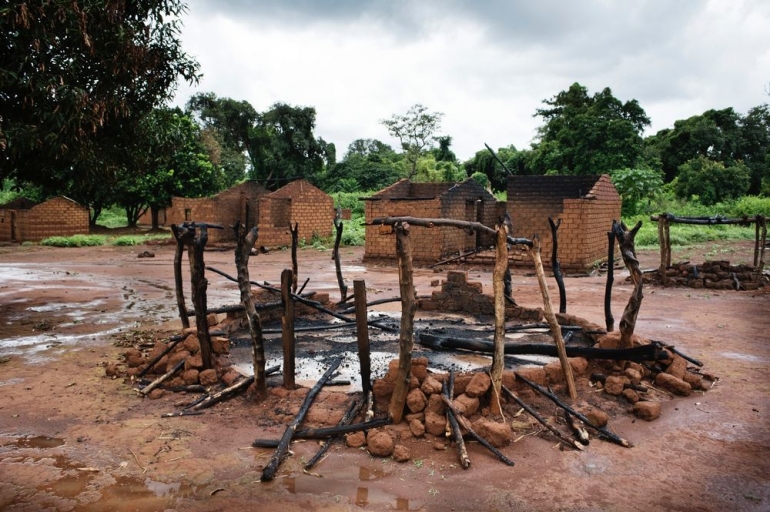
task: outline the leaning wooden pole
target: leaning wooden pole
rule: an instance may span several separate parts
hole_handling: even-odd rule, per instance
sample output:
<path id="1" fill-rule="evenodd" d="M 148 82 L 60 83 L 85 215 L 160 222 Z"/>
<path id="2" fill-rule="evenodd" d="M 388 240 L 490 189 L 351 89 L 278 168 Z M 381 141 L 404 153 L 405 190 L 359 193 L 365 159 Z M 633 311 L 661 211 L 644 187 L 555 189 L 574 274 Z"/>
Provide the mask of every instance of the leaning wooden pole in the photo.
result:
<path id="1" fill-rule="evenodd" d="M 459 424 L 452 410 L 448 408 L 447 415 L 450 425 L 451 433 L 452 437 L 456 444 L 458 449 L 458 454 L 461 466 L 464 470 L 470 467 L 471 463 L 462 435 Z M 442 384 L 442 393 L 451 401 L 453 397 L 452 397 L 446 382 L 445 380 Z M 454 377 L 453 373 L 450 373 L 450 382 Z"/>
<path id="2" fill-rule="evenodd" d="M 563 275 L 558 257 L 558 230 L 561 224 L 561 217 L 555 223 L 551 217 L 548 217 L 548 221 L 551 229 L 552 237 L 552 256 L 551 260 L 553 273 L 559 290 L 559 313 L 564 314 L 567 312 L 566 292 Z"/>
<path id="3" fill-rule="evenodd" d="M 605 290 L 604 305 L 605 320 L 607 332 L 612 332 L 614 329 L 614 317 L 612 313 L 612 308 L 611 304 L 612 296 L 612 288 L 614 281 L 614 264 L 615 242 L 615 235 L 613 230 L 607 231 L 608 241 L 607 275 Z"/>
<path id="4" fill-rule="evenodd" d="M 265 367 L 266 363 L 261 319 L 256 310 L 254 300 L 251 289 L 249 271 L 248 267 L 251 250 L 254 246 L 258 237 L 258 228 L 254 227 L 249 230 L 246 225 L 237 220 L 233 227 L 236 239 L 235 260 L 241 303 L 244 309 L 248 323 L 252 345 L 252 361 L 254 370 L 255 386 L 255 399 L 260 400 L 267 396 L 267 391 Z"/>
<path id="5" fill-rule="evenodd" d="M 619 245 L 624 262 L 630 273 L 632 281 L 634 285 L 634 291 L 631 296 L 622 316 L 619 326 L 621 335 L 618 348 L 624 349 L 631 348 L 633 335 L 637 317 L 643 297 L 643 281 L 638 259 L 635 254 L 634 239 L 636 234 L 643 224 L 640 220 L 630 231 L 622 221 L 620 222 L 615 221 L 613 224 L 613 230 L 618 240 Z"/>
<path id="6" fill-rule="evenodd" d="M 366 299 L 366 290 L 365 281 L 357 278 L 354 282 L 355 310 L 356 316 L 357 337 L 358 353 L 360 365 L 360 372 L 362 384 L 362 390 L 365 397 L 371 392 L 371 372 L 370 349 L 368 326 L 368 313 Z"/>
<path id="7" fill-rule="evenodd" d="M 183 285 L 182 266 L 182 260 L 185 243 L 183 236 L 190 237 L 186 229 L 183 233 L 176 224 L 172 224 L 171 229 L 176 242 L 176 247 L 174 259 L 174 273 L 176 298 L 182 326 L 185 330 L 190 327 L 185 301 Z"/>
<path id="8" fill-rule="evenodd" d="M 493 273 L 493 283 L 495 324 L 493 342 L 494 346 L 493 359 L 490 373 L 492 382 L 493 395 L 490 405 L 493 415 L 502 415 L 500 395 L 501 397 L 502 376 L 505 363 L 504 356 L 505 334 L 505 274 L 508 264 L 507 231 L 505 225 L 499 225 L 497 229 L 496 244 L 496 258 Z"/>
<path id="9" fill-rule="evenodd" d="M 261 478 L 262 481 L 271 481 L 274 477 L 279 465 L 288 452 L 288 447 L 299 425 L 303 420 L 316 396 L 339 366 L 342 359 L 336 359 L 319 380 L 310 390 L 306 396 L 297 414 L 287 428 L 279 443 L 275 453 L 263 471 Z"/>
<path id="10" fill-rule="evenodd" d="M 547 286 L 542 261 L 540 255 L 540 239 L 536 236 L 532 239 L 533 247 L 527 247 L 527 252 L 534 263 L 539 285 L 543 300 L 544 308 L 544 313 L 553 335 L 566 381 L 568 390 L 571 400 L 577 400 L 577 392 L 571 366 L 568 360 L 560 326 L 553 311 Z"/>
<path id="11" fill-rule="evenodd" d="M 294 328 L 294 302 L 291 295 L 291 289 L 293 281 L 293 272 L 289 268 L 282 271 L 281 280 L 281 290 L 284 309 L 282 320 L 283 365 L 283 384 L 285 389 L 292 390 L 296 387 L 295 380 L 295 368 L 296 348 Z"/>
<path id="12" fill-rule="evenodd" d="M 332 259 L 335 263 L 335 267 L 338 284 L 340 291 L 340 302 L 344 302 L 347 297 L 348 286 L 345 283 L 342 275 L 339 249 L 343 232 L 343 222 L 335 218 L 334 222 L 336 233 L 334 247 L 332 254 Z"/>
<path id="13" fill-rule="evenodd" d="M 409 235 L 409 225 L 404 222 L 398 222 L 394 227 L 396 238 L 396 252 L 398 260 L 400 292 L 401 296 L 402 310 L 399 337 L 399 365 L 394 389 L 389 406 L 389 415 L 395 424 L 399 423 L 403 416 L 406 399 L 409 388 L 412 352 L 413 346 L 413 331 L 414 315 L 416 310 L 415 291 L 413 282 L 411 245 Z"/>
<path id="14" fill-rule="evenodd" d="M 295 222 L 293 228 L 290 222 L 289 225 L 289 229 L 291 234 L 292 244 L 291 253 L 293 278 L 291 292 L 295 294 L 297 293 L 298 279 L 298 262 L 297 258 L 298 236 L 298 223 Z"/>

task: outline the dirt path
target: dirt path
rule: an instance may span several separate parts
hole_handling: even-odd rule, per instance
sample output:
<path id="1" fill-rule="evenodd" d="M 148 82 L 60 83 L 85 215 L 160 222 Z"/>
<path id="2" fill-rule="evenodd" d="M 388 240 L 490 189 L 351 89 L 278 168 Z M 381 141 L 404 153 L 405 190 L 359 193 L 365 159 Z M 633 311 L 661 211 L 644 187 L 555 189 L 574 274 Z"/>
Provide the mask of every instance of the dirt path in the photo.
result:
<path id="1" fill-rule="evenodd" d="M 436 451 L 429 443 L 415 446 L 416 456 L 407 464 L 369 457 L 366 452 L 338 447 L 309 475 L 300 466 L 317 449 L 315 443 L 297 443 L 274 483 L 259 483 L 260 470 L 271 452 L 249 448 L 254 437 L 277 436 L 280 428 L 259 426 L 262 410 L 240 398 L 214 408 L 204 416 L 160 419 L 160 413 L 173 411 L 181 396 L 170 395 L 154 401 L 139 399 L 122 381 L 104 378 L 103 362 L 116 361 L 121 350 L 113 344 L 120 336 L 141 328 L 167 332 L 176 329 L 171 246 L 158 246 L 155 258 L 137 259 L 136 254 L 147 248 L 56 249 L 39 247 L 0 247 L 0 357 L 11 359 L 0 365 L 0 509 L 9 510 L 298 510 L 768 510 L 770 504 L 770 293 L 647 288 L 636 331 L 647 338 L 668 340 L 702 361 L 721 379 L 709 392 L 665 402 L 662 417 L 651 424 L 620 415 L 611 421 L 612 428 L 636 445 L 631 450 L 594 440 L 585 453 L 559 450 L 551 440 L 528 435 L 503 451 L 517 463 L 512 469 L 502 465 L 472 443 L 469 449 L 473 464 L 469 471 L 460 470 L 453 450 Z M 399 289 L 394 267 L 362 264 L 362 249 L 344 249 L 345 279 L 366 278 L 370 298 L 394 296 Z M 567 278 L 568 311 L 603 325 L 604 280 L 600 277 Z M 338 296 L 330 255 L 309 249 L 300 252 L 300 275 L 311 276 L 311 288 Z M 289 259 L 288 252 L 275 252 L 252 259 L 252 278 L 276 282 Z M 540 299 L 534 278 L 516 274 L 514 281 L 516 299 L 523 305 L 537 306 Z M 210 275 L 210 304 L 232 303 L 238 295 L 236 285 Z M 618 319 L 632 288 L 617 278 L 612 306 Z M 702 248 L 702 254 L 730 250 L 729 259 L 747 259 L 748 244 Z M 233 272 L 231 252 L 206 252 L 206 263 Z M 421 268 L 415 278 L 418 293 L 431 293 L 430 281 L 444 276 Z M 468 278 L 481 281 L 490 292 L 490 269 L 470 269 Z M 657 254 L 643 253 L 642 266 L 655 267 Z M 696 260 L 701 249 L 691 250 Z"/>

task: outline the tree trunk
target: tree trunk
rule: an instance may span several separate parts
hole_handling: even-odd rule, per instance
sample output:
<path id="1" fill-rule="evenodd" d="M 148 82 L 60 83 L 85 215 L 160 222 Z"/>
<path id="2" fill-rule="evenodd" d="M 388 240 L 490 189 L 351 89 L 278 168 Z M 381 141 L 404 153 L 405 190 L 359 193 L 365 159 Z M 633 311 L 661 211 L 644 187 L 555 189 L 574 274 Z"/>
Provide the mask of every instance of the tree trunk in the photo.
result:
<path id="1" fill-rule="evenodd" d="M 410 381 L 411 359 L 413 346 L 413 324 L 416 305 L 412 271 L 412 258 L 410 241 L 408 231 L 409 227 L 408 223 L 399 223 L 394 226 L 396 234 L 396 250 L 399 268 L 399 278 L 402 307 L 402 313 L 399 338 L 399 365 L 394 389 L 389 408 L 389 413 L 395 425 L 401 421 L 403 414 Z"/>
<path id="2" fill-rule="evenodd" d="M 185 301 L 183 285 L 182 266 L 182 256 L 185 244 L 189 243 L 193 235 L 187 230 L 180 230 L 177 225 L 172 224 L 171 229 L 177 244 L 174 259 L 174 272 L 176 299 L 182 327 L 186 329 L 190 327 Z"/>
<path id="3" fill-rule="evenodd" d="M 624 223 L 615 221 L 613 225 L 613 229 L 618 241 L 624 262 L 630 273 L 632 281 L 635 287 L 633 292 L 625 309 L 619 325 L 621 335 L 618 348 L 624 349 L 632 347 L 632 339 L 635 327 L 637 317 L 643 297 L 643 284 L 642 273 L 639 267 L 639 262 L 635 255 L 634 238 L 643 223 L 639 221 L 634 228 L 629 231 Z"/>
<path id="4" fill-rule="evenodd" d="M 199 232 L 188 246 L 188 258 L 191 269 L 191 283 L 193 304 L 196 312 L 196 322 L 197 334 L 200 344 L 200 350 L 204 370 L 213 368 L 212 350 L 207 318 L 207 287 L 208 283 L 205 277 L 204 250 L 208 238 L 206 225 L 197 225 L 193 224 L 186 228 L 193 231 L 199 227 Z"/>

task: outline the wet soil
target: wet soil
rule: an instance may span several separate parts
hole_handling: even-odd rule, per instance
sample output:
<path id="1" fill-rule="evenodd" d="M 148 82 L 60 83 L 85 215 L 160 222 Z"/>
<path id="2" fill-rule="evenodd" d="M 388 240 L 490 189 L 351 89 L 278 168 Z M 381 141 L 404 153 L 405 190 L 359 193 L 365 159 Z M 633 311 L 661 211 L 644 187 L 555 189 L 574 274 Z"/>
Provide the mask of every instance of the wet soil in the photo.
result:
<path id="1" fill-rule="evenodd" d="M 770 291 L 740 292 L 647 287 L 636 330 L 643 337 L 668 341 L 705 363 L 705 369 L 721 377 L 710 391 L 663 402 L 663 416 L 650 424 L 620 413 L 611 419 L 612 429 L 636 445 L 631 450 L 594 440 L 585 452 L 561 451 L 551 437 L 527 435 L 503 450 L 517 465 L 507 468 L 471 442 L 471 469 L 460 469 L 454 450 L 435 450 L 431 442 L 412 442 L 412 461 L 401 464 L 337 445 L 309 475 L 301 470 L 318 446 L 313 442 L 298 442 L 273 483 L 259 483 L 260 473 L 272 451 L 250 448 L 253 438 L 279 437 L 282 425 L 266 421 L 266 410 L 240 397 L 212 408 L 201 416 L 160 419 L 192 396 L 171 393 L 157 400 L 140 399 L 121 379 L 106 379 L 103 364 L 119 360 L 121 340 L 175 333 L 179 326 L 173 294 L 173 246 L 155 245 L 148 247 L 103 247 L 76 249 L 0 246 L 0 457 L 0 509 L 5 510 L 310 510 L 768 510 L 770 501 Z M 342 250 L 345 279 L 365 278 L 370 300 L 398 294 L 397 269 L 387 264 L 363 264 L 361 248 Z M 566 278 L 569 312 L 603 325 L 604 277 Z M 300 250 L 300 276 L 311 276 L 310 289 L 339 297 L 329 251 Z M 729 259 L 737 263 L 751 259 L 752 243 L 709 244 L 673 254 L 675 260 Z M 276 282 L 291 259 L 287 250 L 251 258 L 252 279 Z M 513 277 L 515 299 L 522 305 L 537 307 L 541 301 L 535 278 L 519 270 Z M 237 285 L 210 274 L 209 304 L 220 305 L 237 301 Z M 445 270 L 416 269 L 417 294 L 430 294 L 433 279 L 443 279 Z M 619 275 L 613 290 L 613 310 L 618 320 L 632 289 Z M 234 274 L 231 251 L 207 251 L 206 263 Z M 491 292 L 491 268 L 470 267 L 468 279 L 482 282 L 487 293 Z M 643 268 L 656 267 L 657 253 L 639 252 Z M 331 346 L 346 342 L 340 332 L 322 341 Z M 398 302 L 377 307 L 377 312 L 398 313 Z M 154 251 L 155 258 L 136 258 L 144 250 Z M 557 297 L 556 283 L 550 283 L 552 297 Z M 373 352 L 385 347 L 374 342 Z M 434 321 L 420 312 L 423 322 Z"/>

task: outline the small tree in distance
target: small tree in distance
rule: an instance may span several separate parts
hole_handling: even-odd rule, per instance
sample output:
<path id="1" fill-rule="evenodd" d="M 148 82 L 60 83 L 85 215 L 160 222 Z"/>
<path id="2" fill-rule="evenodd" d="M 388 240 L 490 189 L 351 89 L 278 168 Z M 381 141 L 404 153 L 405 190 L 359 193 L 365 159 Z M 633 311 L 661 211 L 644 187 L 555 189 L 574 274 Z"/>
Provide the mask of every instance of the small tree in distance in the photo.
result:
<path id="1" fill-rule="evenodd" d="M 426 106 L 415 104 L 403 115 L 394 114 L 390 119 L 380 121 L 386 127 L 391 136 L 399 139 L 402 148 L 408 165 L 408 178 L 412 178 L 417 172 L 417 166 L 420 156 L 431 147 L 434 141 L 438 138 L 435 134 L 440 130 L 441 120 L 445 114 L 439 112 L 431 113 Z"/>

